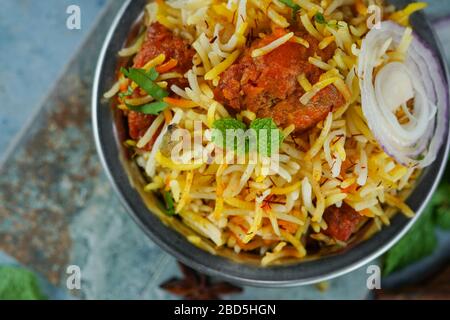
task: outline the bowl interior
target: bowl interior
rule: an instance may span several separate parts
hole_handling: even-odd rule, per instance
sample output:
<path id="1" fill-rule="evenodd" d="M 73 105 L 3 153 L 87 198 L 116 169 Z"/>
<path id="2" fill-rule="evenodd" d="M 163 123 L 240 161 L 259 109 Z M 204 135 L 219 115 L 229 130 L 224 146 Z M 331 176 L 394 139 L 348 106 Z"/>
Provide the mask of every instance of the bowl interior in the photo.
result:
<path id="1" fill-rule="evenodd" d="M 408 198 L 407 203 L 418 214 L 411 220 L 399 214 L 393 218 L 390 225 L 366 240 L 355 244 L 348 250 L 316 259 L 269 267 L 261 267 L 252 262 L 251 257 L 234 255 L 225 251 L 222 255 L 214 255 L 189 243 L 184 235 L 193 232 L 176 220 L 163 214 L 152 195 L 144 194 L 142 187 L 144 183 L 136 165 L 129 161 L 122 145 L 125 135 L 122 118 L 102 96 L 114 83 L 117 67 L 117 53 L 128 38 L 132 26 L 142 13 L 147 0 L 134 0 L 124 4 L 110 30 L 99 58 L 93 92 L 93 124 L 96 143 L 101 160 L 110 180 L 126 208 L 134 219 L 151 239 L 182 262 L 202 272 L 244 284 L 264 286 L 282 286 L 308 284 L 332 278 L 348 272 L 376 258 L 392 246 L 410 227 L 420 214 L 435 188 L 445 166 L 448 149 L 448 137 L 435 162 L 423 172 L 415 188 Z M 440 46 L 433 31 L 424 15 L 420 13 L 413 16 L 412 23 L 416 32 L 438 56 L 442 69 L 446 71 L 446 66 L 441 54 Z M 391 1 L 395 4 L 403 5 L 411 1 Z M 448 76 L 446 72 L 445 79 L 448 86 Z M 169 222 L 175 227 L 168 227 Z"/>

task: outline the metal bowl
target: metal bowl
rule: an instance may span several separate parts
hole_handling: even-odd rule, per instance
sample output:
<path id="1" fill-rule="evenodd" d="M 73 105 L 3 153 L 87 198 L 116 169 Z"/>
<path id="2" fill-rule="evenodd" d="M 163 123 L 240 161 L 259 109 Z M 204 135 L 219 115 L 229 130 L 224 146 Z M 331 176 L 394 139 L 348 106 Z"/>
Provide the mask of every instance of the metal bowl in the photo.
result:
<path id="1" fill-rule="evenodd" d="M 92 117 L 94 134 L 98 152 L 104 168 L 115 190 L 133 219 L 137 222 L 151 239 L 182 262 L 201 272 L 226 279 L 230 281 L 248 285 L 277 287 L 309 284 L 337 277 L 356 269 L 378 257 L 394 245 L 410 228 L 420 215 L 431 197 L 442 175 L 448 153 L 448 131 L 446 142 L 442 147 L 435 162 L 423 172 L 415 188 L 408 198 L 407 203 L 417 213 L 414 218 L 408 219 L 399 214 L 393 218 L 390 225 L 366 240 L 357 243 L 345 251 L 311 260 L 270 267 L 261 267 L 249 261 L 230 256 L 214 255 L 191 244 L 180 232 L 183 227 L 179 223 L 178 228 L 168 227 L 168 218 L 163 215 L 155 204 L 156 200 L 151 197 L 143 196 L 142 186 L 143 182 L 137 169 L 133 162 L 127 159 L 122 143 L 125 133 L 120 117 L 114 111 L 109 102 L 102 99 L 102 94 L 108 90 L 115 81 L 115 73 L 117 66 L 117 53 L 122 47 L 128 37 L 131 27 L 142 13 L 146 0 L 128 0 L 121 8 L 106 37 L 97 65 L 92 98 Z M 412 23 L 416 32 L 436 54 L 445 73 L 445 78 L 448 85 L 448 72 L 442 55 L 442 51 L 435 34 L 425 16 L 421 13 L 412 16 Z M 393 1 L 395 5 L 403 6 L 411 1 Z"/>

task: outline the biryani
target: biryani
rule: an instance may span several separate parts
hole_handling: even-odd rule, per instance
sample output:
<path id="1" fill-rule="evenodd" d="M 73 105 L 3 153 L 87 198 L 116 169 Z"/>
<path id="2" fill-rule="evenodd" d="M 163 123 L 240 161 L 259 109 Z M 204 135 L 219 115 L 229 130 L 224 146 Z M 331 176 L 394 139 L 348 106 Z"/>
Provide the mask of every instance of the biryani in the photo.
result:
<path id="1" fill-rule="evenodd" d="M 357 240 L 359 234 L 368 228 L 381 230 L 398 211 L 410 218 L 415 214 L 404 201 L 423 168 L 433 162 L 442 143 L 447 123 L 447 100 L 438 61 L 410 27 L 409 16 L 427 5 L 415 2 L 399 10 L 382 1 L 368 0 L 158 0 L 147 4 L 139 35 L 117 54 L 127 61 L 117 74 L 117 81 L 105 97 L 113 100 L 125 119 L 129 136 L 125 143 L 146 182 L 144 191 L 157 195 L 167 216 L 193 231 L 187 236 L 189 241 L 216 254 L 225 247 L 237 254 L 255 255 L 263 266 L 311 257 L 322 249 L 340 250 Z"/>

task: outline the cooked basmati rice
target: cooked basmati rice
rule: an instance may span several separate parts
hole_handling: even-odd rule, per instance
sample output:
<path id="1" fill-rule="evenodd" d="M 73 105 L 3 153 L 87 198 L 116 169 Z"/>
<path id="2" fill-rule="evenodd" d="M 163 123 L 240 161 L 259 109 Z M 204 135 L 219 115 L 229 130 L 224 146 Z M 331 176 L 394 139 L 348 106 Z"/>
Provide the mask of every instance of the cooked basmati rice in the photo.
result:
<path id="1" fill-rule="evenodd" d="M 418 174 L 417 170 L 403 167 L 384 153 L 374 138 L 361 111 L 361 101 L 356 68 L 361 41 L 368 29 L 361 16 L 370 1 L 340 0 L 327 1 L 311 0 L 293 0 L 301 8 L 298 14 L 299 20 L 292 19 L 292 10 L 279 0 L 231 0 L 227 1 L 197 0 L 173 0 L 150 3 L 146 8 L 146 23 L 159 22 L 190 42 L 196 53 L 192 69 L 185 74 L 170 72 L 161 74 L 158 79 L 160 86 L 168 86 L 166 80 L 185 77 L 189 83 L 185 89 L 172 84 L 169 89 L 180 98 L 194 103 L 187 108 L 169 105 L 166 113 L 159 114 L 135 146 L 142 149 L 150 140 L 154 141 L 151 151 L 138 150 L 136 161 L 151 181 L 145 187 L 146 192 L 169 191 L 173 197 L 176 212 L 185 224 L 195 231 L 187 236 L 190 242 L 214 253 L 220 252 L 222 246 L 237 252 L 259 250 L 262 265 L 274 264 L 287 258 L 301 259 L 308 255 L 304 242 L 307 235 L 325 245 L 341 247 L 347 244 L 334 240 L 322 232 L 328 228 L 323 215 L 328 207 L 347 204 L 379 227 L 387 223 L 397 208 L 409 217 L 414 214 L 403 201 L 403 191 L 410 189 Z M 261 162 L 256 163 L 220 164 L 200 162 L 187 164 L 174 162 L 160 151 L 166 133 L 172 124 L 202 138 L 200 145 L 208 152 L 214 149 L 210 131 L 215 120 L 231 117 L 226 108 L 214 99 L 214 91 L 223 73 L 236 61 L 243 51 L 250 33 L 263 36 L 275 28 L 288 28 L 292 23 L 296 23 L 318 41 L 320 50 L 334 44 L 338 48 L 330 61 L 323 61 L 318 57 L 310 57 L 308 62 L 325 71 L 318 83 L 310 83 L 304 74 L 297 77 L 298 82 L 305 92 L 299 101 L 305 105 L 323 88 L 333 84 L 346 100 L 346 105 L 332 113 L 304 135 L 292 137 L 294 126 L 281 128 L 285 138 L 280 147 L 279 165 L 275 167 Z M 270 43 L 252 51 L 251 56 L 257 58 L 267 54 L 289 41 L 294 41 L 309 49 L 309 43 L 292 32 L 287 32 Z M 138 52 L 144 38 L 142 35 L 133 45 L 119 52 L 119 56 L 131 56 Z M 411 40 L 411 34 L 406 32 L 396 54 L 404 55 Z M 158 55 L 142 68 L 148 70 L 165 62 L 165 55 Z M 241 110 L 234 116 L 238 119 L 255 120 L 256 114 L 248 110 Z M 123 77 L 104 96 L 109 99 L 123 89 Z M 316 13 L 322 13 L 330 22 L 324 26 L 313 19 Z M 200 156 L 194 151 L 181 157 L 187 162 Z M 197 130 L 194 123 L 199 119 L 208 130 Z M 383 50 L 387 51 L 391 43 L 386 43 Z M 350 10 L 355 6 L 358 16 Z"/>

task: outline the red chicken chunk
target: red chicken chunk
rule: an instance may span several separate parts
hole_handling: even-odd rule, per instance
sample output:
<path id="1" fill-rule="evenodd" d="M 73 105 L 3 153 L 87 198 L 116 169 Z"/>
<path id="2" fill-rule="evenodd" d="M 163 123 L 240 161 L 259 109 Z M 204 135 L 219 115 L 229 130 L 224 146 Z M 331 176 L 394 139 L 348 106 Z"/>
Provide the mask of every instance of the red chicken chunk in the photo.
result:
<path id="1" fill-rule="evenodd" d="M 170 72 L 177 72 L 183 74 L 187 72 L 192 66 L 192 60 L 195 53 L 195 50 L 191 48 L 188 42 L 181 38 L 176 36 L 168 29 L 159 23 L 156 22 L 149 26 L 147 32 L 145 40 L 140 50 L 134 59 L 134 67 L 139 68 L 143 67 L 147 62 L 161 54 L 165 55 L 167 61 L 171 58 L 178 60 L 177 66 Z M 170 84 L 176 84 L 181 87 L 186 87 L 188 83 L 185 77 L 173 80 L 172 79 Z"/>
<path id="2" fill-rule="evenodd" d="M 128 118 L 129 136 L 134 140 L 139 140 L 145 133 L 155 118 L 156 117 L 152 115 L 148 115 L 138 112 L 134 111 L 130 111 L 128 114 Z"/>
<path id="3" fill-rule="evenodd" d="M 248 109 L 256 113 L 258 117 L 272 117 L 277 125 L 284 127 L 294 123 L 297 132 L 311 128 L 317 123 L 325 118 L 329 112 L 345 103 L 344 98 L 334 86 L 330 85 L 322 90 L 306 105 L 302 105 L 299 100 L 304 91 L 297 81 L 297 77 L 304 73 L 307 79 L 312 83 L 316 83 L 323 71 L 308 62 L 308 58 L 317 55 L 327 62 L 333 55 L 336 47 L 332 44 L 323 50 L 318 50 L 318 41 L 314 38 L 305 33 L 297 34 L 309 42 L 309 49 L 295 42 L 287 42 L 269 53 L 256 58 L 251 58 L 251 53 L 254 49 L 262 47 L 275 40 L 278 36 L 272 35 L 254 41 L 250 48 L 246 50 L 239 60 L 222 74 L 221 79 L 215 93 L 216 99 L 230 109 L 238 110 L 243 109 Z"/>
<path id="4" fill-rule="evenodd" d="M 328 227 L 323 233 L 337 240 L 346 241 L 350 238 L 353 233 L 357 231 L 358 225 L 363 221 L 363 217 L 360 214 L 347 204 L 343 203 L 340 208 L 333 206 L 326 209 L 323 216 L 328 226 Z"/>

